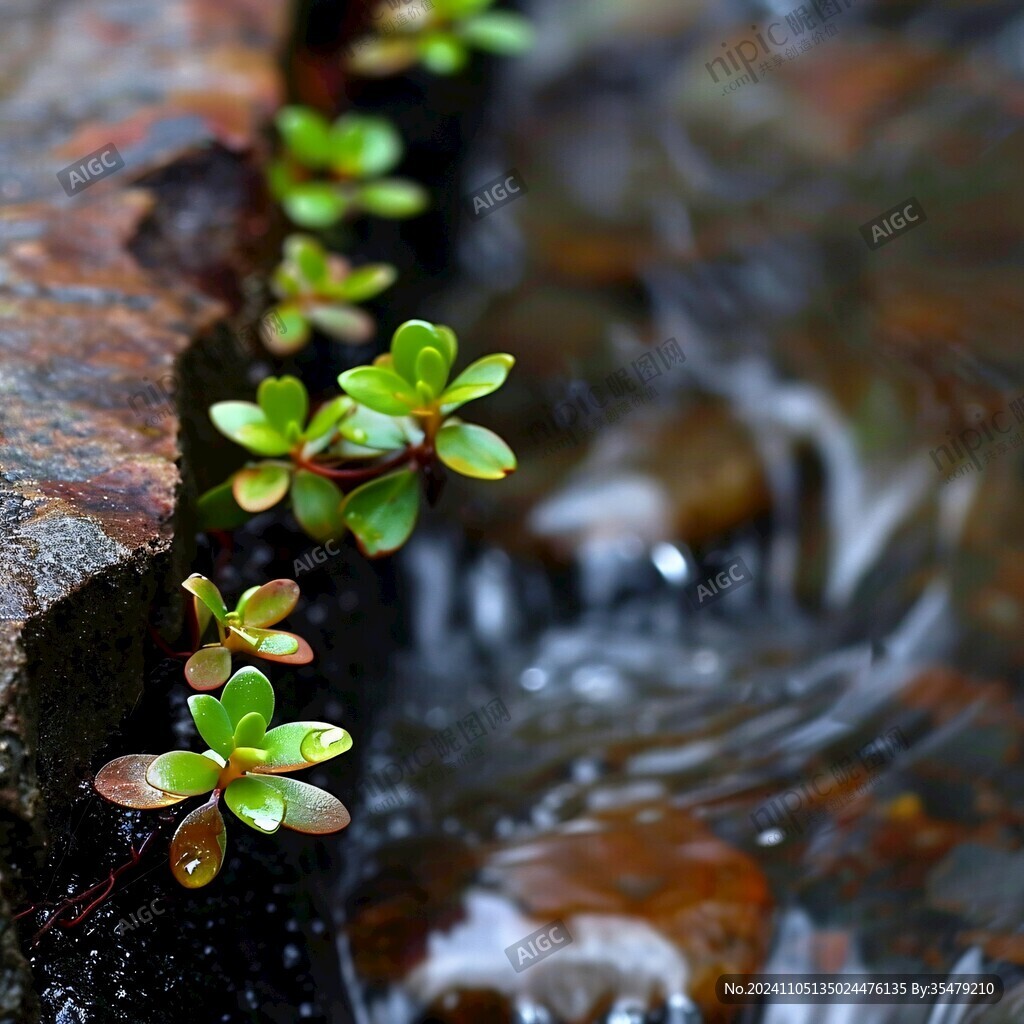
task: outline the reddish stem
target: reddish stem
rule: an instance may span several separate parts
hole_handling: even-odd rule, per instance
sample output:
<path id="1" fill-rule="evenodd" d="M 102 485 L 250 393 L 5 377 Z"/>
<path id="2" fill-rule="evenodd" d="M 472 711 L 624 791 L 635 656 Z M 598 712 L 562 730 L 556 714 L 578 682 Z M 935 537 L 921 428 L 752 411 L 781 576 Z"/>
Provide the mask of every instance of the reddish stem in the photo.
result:
<path id="1" fill-rule="evenodd" d="M 150 636 L 157 647 L 168 657 L 178 659 L 186 659 L 190 657 L 193 652 L 176 652 L 171 649 L 152 625 L 148 626 Z"/>
<path id="2" fill-rule="evenodd" d="M 300 468 L 329 479 L 347 483 L 362 483 L 382 475 L 410 461 L 418 459 L 422 453 L 421 447 L 410 446 L 390 457 L 369 467 L 361 469 L 333 469 L 321 463 L 305 458 L 299 451 L 293 452 L 292 458 Z"/>
<path id="3" fill-rule="evenodd" d="M 130 847 L 129 859 L 111 871 L 107 878 L 78 893 L 73 895 L 56 905 L 56 909 L 32 938 L 31 945 L 35 947 L 46 932 L 59 922 L 65 928 L 75 927 L 80 924 L 103 902 L 110 896 L 119 877 L 139 863 L 151 843 L 160 832 L 159 826 L 145 838 L 137 850 L 134 846 Z M 91 900 L 80 913 L 69 921 L 61 921 L 62 916 L 87 900 Z M 15 916 L 16 920 L 33 912 L 46 905 L 55 906 L 45 901 L 33 905 Z M 97 898 L 91 899 L 98 890 L 103 890 Z"/>

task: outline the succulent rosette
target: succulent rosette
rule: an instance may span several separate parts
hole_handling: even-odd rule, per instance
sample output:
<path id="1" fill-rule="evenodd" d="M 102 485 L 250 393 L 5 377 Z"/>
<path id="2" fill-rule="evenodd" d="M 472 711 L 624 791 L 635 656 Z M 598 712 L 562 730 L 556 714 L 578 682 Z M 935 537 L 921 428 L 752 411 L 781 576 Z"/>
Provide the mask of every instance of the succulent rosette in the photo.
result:
<path id="1" fill-rule="evenodd" d="M 191 655 L 185 666 L 185 676 L 191 688 L 204 691 L 216 689 L 225 683 L 231 672 L 233 652 L 269 661 L 290 664 L 306 664 L 313 660 L 313 653 L 306 640 L 289 632 L 269 628 L 284 619 L 294 608 L 301 593 L 295 581 L 280 579 L 245 590 L 234 611 L 229 611 L 219 590 L 210 580 L 199 574 L 193 574 L 181 584 L 193 597 L 199 639 L 206 633 L 211 623 L 216 627 L 218 640 L 204 646 Z"/>
<path id="2" fill-rule="evenodd" d="M 188 701 L 193 720 L 208 749 L 202 754 L 182 749 L 160 755 L 132 754 L 116 758 L 101 769 L 93 783 L 97 792 L 110 802 L 134 809 L 156 809 L 174 805 L 192 797 L 211 794 L 210 799 L 182 819 L 170 843 L 170 866 L 175 879 L 186 888 L 199 888 L 213 881 L 222 867 L 226 849 L 226 828 L 219 806 L 221 797 L 235 816 L 259 833 L 272 834 L 283 828 L 314 835 L 334 833 L 349 825 L 350 817 L 344 805 L 328 792 L 298 780 L 278 777 L 336 757 L 351 748 L 352 738 L 343 728 L 326 723 L 307 721 L 289 723 L 267 730 L 274 712 L 275 696 L 267 677 L 254 667 L 242 667 L 230 678 L 219 699 L 207 694 L 192 695 Z"/>

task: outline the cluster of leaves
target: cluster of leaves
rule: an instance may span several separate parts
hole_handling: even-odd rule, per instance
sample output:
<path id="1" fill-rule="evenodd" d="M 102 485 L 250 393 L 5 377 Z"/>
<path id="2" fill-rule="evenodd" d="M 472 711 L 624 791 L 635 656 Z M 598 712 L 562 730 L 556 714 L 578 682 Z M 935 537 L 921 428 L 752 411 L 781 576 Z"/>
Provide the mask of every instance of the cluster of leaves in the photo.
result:
<path id="1" fill-rule="evenodd" d="M 219 590 L 209 579 L 194 573 L 181 586 L 192 595 L 198 637 L 200 641 L 211 623 L 216 627 L 217 641 L 201 647 L 187 660 L 185 674 L 191 688 L 202 691 L 216 689 L 223 685 L 231 673 L 232 653 L 239 653 L 269 661 L 290 664 L 306 664 L 313 660 L 313 653 L 306 641 L 294 634 L 269 628 L 288 616 L 294 608 L 301 593 L 295 581 L 280 579 L 245 590 L 234 611 L 229 611 Z"/>
<path id="2" fill-rule="evenodd" d="M 257 402 L 221 402 L 210 408 L 211 419 L 219 431 L 259 458 L 204 495 L 200 502 L 201 521 L 206 528 L 230 528 L 248 516 L 273 507 L 289 496 L 297 522 L 315 540 L 338 539 L 350 529 L 363 552 L 372 558 L 387 554 L 404 544 L 416 524 L 421 498 L 420 475 L 438 480 L 443 466 L 467 477 L 499 481 L 517 468 L 514 453 L 496 433 L 452 415 L 464 405 L 500 389 L 515 361 L 511 355 L 498 354 L 479 359 L 450 381 L 459 346 L 451 328 L 415 319 L 402 324 L 394 335 L 389 353 L 378 357 L 373 366 L 360 366 L 342 373 L 337 380 L 345 393 L 327 402 L 310 417 L 308 394 L 300 381 L 291 376 L 264 379 L 257 392 Z"/>
<path id="3" fill-rule="evenodd" d="M 352 305 L 373 299 L 395 282 L 398 273 L 391 264 L 368 264 L 355 269 L 341 256 L 328 253 L 316 239 L 306 235 L 292 234 L 284 242 L 284 259 L 272 275 L 271 285 L 280 301 L 270 312 L 277 315 L 281 327 L 278 333 L 264 338 L 268 351 L 277 356 L 289 356 L 306 346 L 314 326 L 336 340 L 352 344 L 366 343 L 372 337 L 375 326 L 372 316 Z"/>
<path id="4" fill-rule="evenodd" d="M 426 209 L 429 200 L 423 187 L 409 179 L 385 176 L 402 158 L 404 147 L 397 130 L 384 118 L 353 113 L 344 114 L 331 124 L 318 112 L 302 106 L 287 106 L 279 112 L 275 121 L 285 147 L 283 155 L 269 166 L 270 190 L 293 222 L 308 229 L 327 229 L 343 219 L 366 213 L 397 220 L 418 215 Z"/>
<path id="5" fill-rule="evenodd" d="M 135 809 L 158 809 L 209 793 L 211 799 L 182 818 L 170 843 L 170 868 L 176 880 L 186 888 L 199 888 L 211 882 L 221 870 L 226 850 L 225 824 L 218 806 L 222 795 L 229 809 L 247 825 L 264 834 L 272 834 L 282 827 L 310 834 L 328 834 L 344 828 L 350 820 L 347 810 L 335 797 L 318 788 L 296 780 L 277 777 L 330 759 L 350 749 L 353 740 L 345 730 L 327 723 L 303 721 L 268 729 L 275 707 L 274 691 L 265 674 L 249 666 L 234 673 L 218 699 L 206 693 L 189 697 L 189 708 L 200 737 L 209 747 L 202 754 L 182 749 L 159 755 L 131 754 L 116 758 L 101 769 L 94 782 L 97 792 L 112 803 Z"/>
<path id="6" fill-rule="evenodd" d="M 350 71 L 367 76 L 384 76 L 403 71 L 419 63 L 438 75 L 449 75 L 461 71 L 468 62 L 471 50 L 476 49 L 501 55 L 514 55 L 527 49 L 533 42 L 533 28 L 525 18 L 513 12 L 489 10 L 496 0 L 404 0 L 397 5 L 394 0 L 379 0 L 371 16 L 380 29 L 376 34 L 356 40 L 349 48 L 346 64 Z"/>

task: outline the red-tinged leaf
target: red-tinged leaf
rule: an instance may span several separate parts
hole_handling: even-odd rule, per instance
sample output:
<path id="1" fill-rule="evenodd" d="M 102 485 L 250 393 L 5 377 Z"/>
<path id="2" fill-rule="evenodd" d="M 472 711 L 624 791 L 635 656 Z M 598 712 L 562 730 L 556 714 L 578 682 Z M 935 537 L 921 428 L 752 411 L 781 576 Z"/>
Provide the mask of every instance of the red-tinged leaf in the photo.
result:
<path id="1" fill-rule="evenodd" d="M 297 635 L 289 632 L 276 630 L 271 631 L 259 630 L 252 630 L 263 639 L 270 631 L 278 636 L 289 638 L 297 643 L 297 648 L 292 654 L 275 654 L 262 649 L 255 652 L 255 656 L 268 661 L 285 664 L 307 664 L 313 660 L 314 654 L 310 646 L 304 639 Z"/>
<path id="2" fill-rule="evenodd" d="M 319 788 L 294 779 L 273 775 L 265 775 L 262 781 L 278 790 L 285 799 L 285 815 L 282 823 L 285 828 L 308 834 L 327 834 L 339 831 L 350 823 L 350 815 L 344 805 L 334 796 Z"/>
<path id="3" fill-rule="evenodd" d="M 172 874 L 181 885 L 190 889 L 200 888 L 210 883 L 218 874 L 222 866 L 226 848 L 226 834 L 223 818 L 215 803 L 210 802 L 190 813 L 182 820 L 170 843 L 170 862 Z"/>
<path id="4" fill-rule="evenodd" d="M 196 691 L 207 691 L 217 689 L 225 683 L 231 673 L 231 654 L 224 646 L 215 646 L 201 648 L 188 659 L 185 666 L 185 676 L 190 686 Z"/>
<path id="5" fill-rule="evenodd" d="M 120 806 L 144 810 L 161 808 L 181 802 L 185 797 L 174 795 L 155 788 L 146 781 L 146 773 L 150 765 L 157 759 L 157 755 L 143 754 L 132 754 L 117 758 L 107 764 L 98 772 L 94 781 L 95 790 L 105 799 Z"/>
<path id="6" fill-rule="evenodd" d="M 268 786 L 263 779 L 252 776 L 244 776 L 233 781 L 227 788 L 224 795 L 227 805 L 238 818 L 255 830 L 265 834 L 272 834 L 278 830 L 285 816 L 285 802 L 282 794 L 272 787 Z"/>
<path id="7" fill-rule="evenodd" d="M 300 596 L 300 589 L 295 581 L 284 579 L 277 579 L 263 585 L 250 596 L 245 606 L 243 621 L 246 627 L 254 626 L 260 628 L 272 626 L 286 617 L 292 612 Z"/>

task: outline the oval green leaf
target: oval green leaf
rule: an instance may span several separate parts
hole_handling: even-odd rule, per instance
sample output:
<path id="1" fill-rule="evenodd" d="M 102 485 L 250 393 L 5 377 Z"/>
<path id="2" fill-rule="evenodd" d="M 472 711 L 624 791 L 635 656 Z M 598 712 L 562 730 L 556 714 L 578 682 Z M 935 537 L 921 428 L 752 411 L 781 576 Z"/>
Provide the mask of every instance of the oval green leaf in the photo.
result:
<path id="1" fill-rule="evenodd" d="M 267 627 L 273 625 L 287 617 L 294 609 L 300 596 L 300 589 L 296 582 L 286 579 L 278 579 L 269 582 L 258 588 L 249 596 L 244 608 L 243 621 L 246 626 Z"/>
<path id="2" fill-rule="evenodd" d="M 331 169 L 347 177 L 373 177 L 385 173 L 397 164 L 401 158 L 403 150 L 401 138 L 391 123 L 384 118 L 354 114 L 341 116 L 334 124 L 330 132 Z"/>
<path id="3" fill-rule="evenodd" d="M 170 867 L 175 878 L 184 888 L 195 889 L 207 885 L 217 876 L 223 863 L 226 846 L 226 834 L 223 818 L 215 803 L 210 802 L 194 810 L 181 821 L 170 843 Z"/>
<path id="4" fill-rule="evenodd" d="M 456 378 L 441 396 L 442 409 L 447 415 L 466 403 L 493 393 L 504 384 L 515 362 L 514 356 L 503 353 L 490 355 L 474 362 L 461 373 Z"/>
<path id="5" fill-rule="evenodd" d="M 386 368 L 374 366 L 362 366 L 343 372 L 338 379 L 339 384 L 347 394 L 369 408 L 387 415 L 405 415 L 419 406 L 419 398 L 413 386 L 396 373 Z"/>
<path id="6" fill-rule="evenodd" d="M 305 433 L 306 439 L 312 442 L 334 431 L 334 429 L 345 414 L 354 407 L 353 400 L 347 396 L 341 395 L 321 405 L 314 415 Z"/>
<path id="7" fill-rule="evenodd" d="M 288 439 L 268 424 L 251 423 L 238 427 L 236 441 L 253 454 L 270 457 L 276 457 L 289 454 L 291 445 Z"/>
<path id="8" fill-rule="evenodd" d="M 325 118 L 314 110 L 299 106 L 285 106 L 276 114 L 275 123 L 289 152 L 303 165 L 312 169 L 324 167 L 327 163 L 330 155 L 329 126 Z"/>
<path id="9" fill-rule="evenodd" d="M 291 778 L 267 774 L 261 781 L 277 790 L 284 798 L 285 806 L 284 827 L 301 833 L 320 835 L 336 832 L 346 827 L 350 822 L 350 815 L 344 805 L 334 796 L 319 788 Z"/>
<path id="10" fill-rule="evenodd" d="M 382 263 L 365 265 L 354 270 L 345 278 L 327 290 L 327 293 L 349 302 L 358 303 L 370 300 L 391 286 L 397 278 L 397 269 L 389 264 Z"/>
<path id="11" fill-rule="evenodd" d="M 311 334 L 311 328 L 306 318 L 298 307 L 282 304 L 275 308 L 280 324 L 277 330 L 261 330 L 260 336 L 264 346 L 271 354 L 281 357 L 290 355 L 302 349 L 307 343 Z"/>
<path id="12" fill-rule="evenodd" d="M 234 730 L 244 716 L 254 711 L 259 713 L 268 724 L 272 719 L 275 705 L 274 691 L 266 676 L 255 667 L 243 667 L 234 674 L 225 687 L 220 699 Z"/>
<path id="13" fill-rule="evenodd" d="M 279 829 L 285 815 L 285 802 L 281 793 L 261 780 L 250 776 L 244 776 L 233 781 L 227 788 L 224 795 L 226 804 L 238 818 L 257 831 L 271 835 Z"/>
<path id="14" fill-rule="evenodd" d="M 147 769 L 146 780 L 152 787 L 183 797 L 200 795 L 209 792 L 215 788 L 221 770 L 219 765 L 197 753 L 190 751 L 171 751 L 157 757 Z"/>
<path id="15" fill-rule="evenodd" d="M 251 516 L 238 505 L 233 496 L 233 479 L 229 480 L 212 488 L 200 497 L 197 504 L 200 530 L 232 530 L 246 523 Z"/>
<path id="16" fill-rule="evenodd" d="M 339 221 L 344 214 L 347 206 L 346 200 L 334 185 L 313 182 L 301 184 L 290 190 L 282 202 L 285 211 L 294 223 L 306 228 L 319 229 L 330 227 Z"/>
<path id="17" fill-rule="evenodd" d="M 236 443 L 243 443 L 237 434 L 241 428 L 253 425 L 267 425 L 266 417 L 262 409 L 254 403 L 242 401 L 226 401 L 216 403 L 210 407 L 209 414 L 212 421 L 217 430 Z"/>
<path id="18" fill-rule="evenodd" d="M 468 19 L 457 28 L 458 35 L 465 42 L 481 50 L 500 55 L 514 55 L 524 52 L 532 46 L 535 39 L 535 32 L 529 20 L 513 12 L 501 11 L 488 13 Z"/>
<path id="19" fill-rule="evenodd" d="M 439 431 L 436 440 L 436 449 L 438 456 L 444 464 L 456 472 L 469 477 L 488 480 L 501 480 L 517 469 L 516 457 L 509 446 L 495 433 L 477 425 L 449 421 Z"/>
<path id="20" fill-rule="evenodd" d="M 272 507 L 282 500 L 288 492 L 291 481 L 291 473 L 288 467 L 272 463 L 263 463 L 257 466 L 248 467 L 237 472 L 232 479 L 232 494 L 239 507 L 249 513 L 260 513 Z"/>
<path id="21" fill-rule="evenodd" d="M 335 340 L 351 344 L 363 344 L 373 336 L 376 324 L 372 316 L 364 311 L 348 305 L 333 303 L 335 304 L 319 304 L 311 308 L 308 315 L 315 327 Z"/>
<path id="22" fill-rule="evenodd" d="M 361 550 L 369 557 L 378 557 L 395 551 L 405 543 L 415 526 L 418 514 L 420 498 L 418 475 L 413 471 L 406 470 L 390 474 L 362 485 L 348 495 L 342 511 L 342 517 L 355 536 Z"/>
<path id="23" fill-rule="evenodd" d="M 415 385 L 417 378 L 417 362 L 422 351 L 430 347 L 441 353 L 450 367 L 454 354 L 451 350 L 454 343 L 454 334 L 447 328 L 422 320 L 413 319 L 404 322 L 396 330 L 392 338 L 390 350 L 394 371 L 411 385 Z"/>
<path id="24" fill-rule="evenodd" d="M 308 396 L 305 386 L 294 376 L 286 375 L 279 378 L 267 377 L 261 382 L 257 391 L 257 400 L 271 426 L 284 437 L 289 437 L 292 432 L 290 428 L 294 425 L 298 428 L 295 433 L 300 433 L 306 422 L 309 407 Z"/>
<path id="25" fill-rule="evenodd" d="M 392 219 L 404 219 L 419 215 L 426 209 L 429 203 L 429 196 L 425 189 L 417 183 L 407 179 L 389 178 L 380 180 L 361 186 L 357 193 L 357 201 L 364 211 L 374 215 Z"/>
<path id="26" fill-rule="evenodd" d="M 188 698 L 188 706 L 194 722 L 200 735 L 210 748 L 225 759 L 229 757 L 235 745 L 232 732 L 232 725 L 225 709 L 219 700 L 209 695 L 194 695 Z"/>
<path id="27" fill-rule="evenodd" d="M 267 723 L 264 717 L 259 712 L 250 712 L 242 717 L 234 729 L 232 749 L 236 747 L 261 749 L 261 745 L 265 736 Z"/>
<path id="28" fill-rule="evenodd" d="M 440 352 L 432 347 L 426 347 L 420 351 L 416 363 L 416 377 L 417 387 L 426 391 L 431 401 L 443 391 L 447 381 L 448 367 Z"/>
<path id="29" fill-rule="evenodd" d="M 146 781 L 146 773 L 158 756 L 150 754 L 131 754 L 114 759 L 97 772 L 94 782 L 94 788 L 105 799 L 120 806 L 144 810 L 161 808 L 181 802 L 185 797 L 173 795 L 152 786 Z"/>
<path id="30" fill-rule="evenodd" d="M 340 514 L 344 495 L 332 481 L 306 470 L 300 470 L 295 473 L 292 489 L 292 506 L 295 517 L 301 527 L 309 536 L 321 542 L 340 537 L 344 532 L 344 524 Z"/>
<path id="31" fill-rule="evenodd" d="M 212 613 L 219 623 L 223 624 L 227 615 L 227 609 L 219 590 L 210 580 L 198 573 L 193 573 L 182 583 L 182 587 L 201 601 Z"/>
<path id="32" fill-rule="evenodd" d="M 340 755 L 352 747 L 352 737 L 343 729 L 328 723 L 314 722 L 295 722 L 280 726 L 267 732 L 262 745 L 267 754 L 267 760 L 257 771 L 275 774 L 293 771 Z"/>
<path id="33" fill-rule="evenodd" d="M 292 234 L 286 238 L 283 248 L 287 261 L 293 263 L 303 278 L 311 284 L 318 284 L 327 272 L 327 255 L 324 249 L 314 237 L 300 234 Z"/>
<path id="34" fill-rule="evenodd" d="M 452 75 L 462 70 L 468 61 L 468 52 L 466 47 L 457 36 L 449 32 L 433 32 L 422 36 L 419 45 L 420 57 L 426 67 L 434 73 L 440 75 Z"/>

